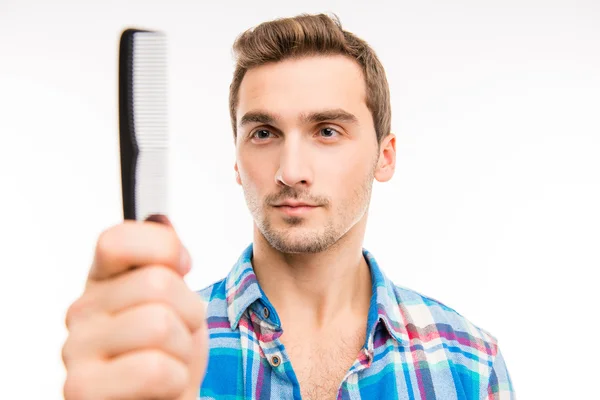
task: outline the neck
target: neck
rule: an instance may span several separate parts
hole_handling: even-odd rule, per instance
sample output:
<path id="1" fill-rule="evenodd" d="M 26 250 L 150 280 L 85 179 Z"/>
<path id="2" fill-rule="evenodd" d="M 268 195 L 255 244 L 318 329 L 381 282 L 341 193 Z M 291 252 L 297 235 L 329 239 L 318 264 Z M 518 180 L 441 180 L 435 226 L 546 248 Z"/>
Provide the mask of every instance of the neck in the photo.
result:
<path id="1" fill-rule="evenodd" d="M 338 321 L 342 323 L 350 318 L 366 321 L 372 291 L 370 271 L 362 252 L 362 243 L 365 231 L 366 215 L 335 244 L 323 252 L 317 253 L 285 254 L 274 249 L 255 226 L 252 262 L 259 284 L 275 308 L 285 326 L 297 325 L 314 330 L 325 329 Z"/>

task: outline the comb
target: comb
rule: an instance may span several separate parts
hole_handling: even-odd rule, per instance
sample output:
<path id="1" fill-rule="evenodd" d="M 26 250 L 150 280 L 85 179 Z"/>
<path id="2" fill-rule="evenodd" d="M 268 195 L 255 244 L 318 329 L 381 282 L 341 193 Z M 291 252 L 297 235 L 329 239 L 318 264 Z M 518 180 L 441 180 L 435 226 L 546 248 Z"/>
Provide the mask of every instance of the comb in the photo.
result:
<path id="1" fill-rule="evenodd" d="M 162 32 L 136 29 L 126 29 L 121 33 L 119 59 L 119 132 L 123 215 L 125 220 L 144 220 L 149 216 L 158 214 L 166 216 L 168 203 L 168 152 L 167 101 L 167 48 L 166 37 Z"/>

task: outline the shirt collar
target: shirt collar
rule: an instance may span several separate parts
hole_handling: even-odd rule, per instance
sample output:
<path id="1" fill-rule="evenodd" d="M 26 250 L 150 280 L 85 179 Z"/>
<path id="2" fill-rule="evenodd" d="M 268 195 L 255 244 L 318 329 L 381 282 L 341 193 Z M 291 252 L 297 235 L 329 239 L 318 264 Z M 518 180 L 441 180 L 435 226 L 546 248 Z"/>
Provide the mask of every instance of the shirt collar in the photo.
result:
<path id="1" fill-rule="evenodd" d="M 372 253 L 363 248 L 363 255 L 370 269 L 372 284 L 372 296 L 368 315 L 367 326 L 367 347 L 372 353 L 373 347 L 374 330 L 378 325 L 379 321 L 383 321 L 384 326 L 392 337 L 397 340 L 399 344 L 409 344 L 409 337 L 407 329 L 407 322 L 400 309 L 400 298 L 397 296 L 394 283 L 388 278 L 381 269 Z"/>
<path id="2" fill-rule="evenodd" d="M 399 306 L 394 284 L 388 279 L 380 268 L 373 255 L 363 248 L 363 255 L 370 269 L 372 281 L 372 296 L 367 321 L 367 349 L 372 350 L 374 332 L 380 320 L 382 321 L 389 334 L 401 344 L 408 343 L 409 339 L 405 321 Z M 251 263 L 253 251 L 253 244 L 250 244 L 242 253 L 226 278 L 226 290 L 227 312 L 231 328 L 236 329 L 242 316 L 250 306 L 257 311 L 265 307 L 269 308 L 270 322 L 276 326 L 280 325 L 277 314 L 259 285 Z"/>

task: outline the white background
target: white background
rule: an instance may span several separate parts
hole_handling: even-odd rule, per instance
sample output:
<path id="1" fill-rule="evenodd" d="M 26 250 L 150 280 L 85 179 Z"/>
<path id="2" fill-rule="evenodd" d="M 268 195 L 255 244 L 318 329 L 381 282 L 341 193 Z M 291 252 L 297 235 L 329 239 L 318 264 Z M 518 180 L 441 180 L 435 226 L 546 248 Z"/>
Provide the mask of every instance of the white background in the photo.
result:
<path id="1" fill-rule="evenodd" d="M 118 143 L 117 63 L 119 32 L 129 26 L 164 30 L 169 40 L 171 167 L 170 215 L 192 256 L 195 268 L 185 280 L 196 290 L 224 277 L 251 238 L 251 219 L 240 188 L 234 181 L 234 149 L 226 100 L 233 67 L 230 47 L 238 33 L 265 20 L 307 12 L 336 12 L 346 28 L 367 40 L 380 56 L 389 76 L 398 153 L 397 173 L 391 182 L 375 185 L 365 244 L 395 282 L 440 300 L 498 337 L 520 399 L 585 399 L 597 397 L 598 323 L 597 270 L 600 266 L 600 1 L 448 1 L 330 2 L 238 1 L 233 2 L 153 1 L 53 2 L 0 0 L 0 252 L 2 271 L 0 278 L 0 399 L 60 399 L 64 374 L 59 352 L 66 336 L 64 317 L 67 306 L 80 295 L 99 233 L 122 219 Z"/>

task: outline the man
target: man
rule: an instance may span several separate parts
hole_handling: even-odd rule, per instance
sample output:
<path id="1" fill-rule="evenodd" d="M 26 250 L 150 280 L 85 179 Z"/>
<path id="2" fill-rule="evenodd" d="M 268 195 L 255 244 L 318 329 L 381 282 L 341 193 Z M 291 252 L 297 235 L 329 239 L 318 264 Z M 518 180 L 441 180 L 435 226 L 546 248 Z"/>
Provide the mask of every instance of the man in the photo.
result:
<path id="1" fill-rule="evenodd" d="M 389 92 L 384 70 L 374 52 L 365 42 L 342 29 L 338 20 L 324 15 L 304 16 L 267 22 L 242 34 L 233 45 L 238 61 L 230 91 L 230 111 L 236 147 L 235 171 L 254 221 L 254 237 L 226 278 L 196 294 L 188 289 L 181 278 L 190 270 L 190 258 L 166 218 L 158 216 L 145 223 L 126 222 L 104 232 L 99 238 L 85 293 L 69 308 L 66 320 L 70 333 L 62 352 L 67 371 L 65 399 L 261 399 L 513 399 L 511 382 L 495 338 L 441 303 L 390 282 L 371 253 L 362 248 L 373 179 L 383 183 L 393 176 L 395 164 L 395 137 L 390 131 Z"/>

